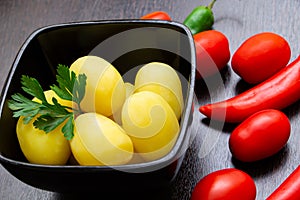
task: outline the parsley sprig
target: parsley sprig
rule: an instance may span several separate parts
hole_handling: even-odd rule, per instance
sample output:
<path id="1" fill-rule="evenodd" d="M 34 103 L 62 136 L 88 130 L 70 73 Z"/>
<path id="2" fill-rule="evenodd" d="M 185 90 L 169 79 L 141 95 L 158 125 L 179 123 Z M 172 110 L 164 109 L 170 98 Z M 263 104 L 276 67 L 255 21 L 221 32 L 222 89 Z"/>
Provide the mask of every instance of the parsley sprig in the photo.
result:
<path id="1" fill-rule="evenodd" d="M 65 100 L 72 101 L 77 104 L 77 109 L 64 106 L 58 103 L 57 99 L 53 96 L 52 100 L 53 104 L 47 102 L 44 92 L 39 82 L 34 78 L 29 77 L 25 75 L 21 76 L 21 82 L 23 91 L 35 98 L 39 99 L 42 103 L 35 102 L 19 93 L 13 94 L 8 102 L 9 108 L 14 111 L 13 113 L 13 117 L 19 117 L 23 116 L 23 123 L 28 124 L 33 118 L 37 117 L 33 123 L 35 127 L 48 133 L 55 129 L 64 122 L 66 122 L 62 129 L 65 138 L 68 140 L 72 139 L 74 128 L 74 123 L 73 123 L 75 116 L 81 113 L 80 104 L 85 94 L 86 78 L 85 74 L 76 75 L 72 70 L 71 72 L 67 66 L 59 64 L 57 68 L 57 73 L 56 78 L 57 84 L 49 87 L 61 98 Z"/>

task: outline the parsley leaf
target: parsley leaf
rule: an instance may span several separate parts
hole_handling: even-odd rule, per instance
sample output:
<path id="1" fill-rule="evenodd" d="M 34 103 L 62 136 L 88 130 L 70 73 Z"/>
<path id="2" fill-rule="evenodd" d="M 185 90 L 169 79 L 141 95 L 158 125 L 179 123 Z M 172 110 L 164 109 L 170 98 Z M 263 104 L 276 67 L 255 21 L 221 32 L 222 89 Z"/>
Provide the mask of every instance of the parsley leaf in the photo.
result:
<path id="1" fill-rule="evenodd" d="M 64 137 L 68 140 L 71 140 L 74 135 L 73 133 L 74 129 L 74 125 L 73 123 L 74 119 L 74 115 L 71 115 L 64 126 L 63 125 L 62 132 L 64 133 Z"/>
<path id="2" fill-rule="evenodd" d="M 22 89 L 27 93 L 34 97 L 38 98 L 40 100 L 44 103 L 44 102 L 48 102 L 46 100 L 45 94 L 44 96 L 43 90 L 41 86 L 38 81 L 34 78 L 33 78 L 23 75 L 21 79 L 21 84 L 23 85 Z"/>
<path id="3" fill-rule="evenodd" d="M 18 93 L 13 95 L 12 96 L 12 100 L 9 100 L 8 103 L 10 109 L 16 111 L 13 113 L 13 117 L 17 117 L 24 116 L 24 118 L 23 119 L 25 124 L 28 124 L 39 112 L 42 106 L 41 104 L 28 99 L 22 95 Z"/>
<path id="4" fill-rule="evenodd" d="M 67 66 L 63 65 L 58 65 L 56 78 L 57 80 L 58 85 L 53 85 L 49 87 L 61 98 L 67 100 L 72 101 L 76 103 L 80 110 L 80 102 L 81 102 L 83 98 L 85 93 L 86 79 L 86 75 L 82 74 L 79 74 L 78 79 L 73 71 L 70 72 L 69 68 Z"/>
<path id="5" fill-rule="evenodd" d="M 42 115 L 37 118 L 38 119 L 33 122 L 34 126 L 37 127 L 41 128 L 47 133 L 49 133 L 50 132 L 56 128 L 66 120 L 69 116 L 69 114 L 64 116 L 58 117 L 54 117 L 50 115 Z"/>
<path id="6" fill-rule="evenodd" d="M 76 77 L 75 73 L 73 72 L 72 71 L 70 75 L 69 68 L 63 65 L 59 64 L 57 70 L 56 81 L 57 79 L 58 85 L 59 86 L 55 85 L 49 87 L 61 98 L 67 100 L 72 101 L 72 97 L 73 89 Z"/>
<path id="7" fill-rule="evenodd" d="M 28 124 L 32 119 L 36 117 L 35 121 L 32 123 L 35 127 L 48 133 L 59 127 L 61 124 L 65 123 L 61 130 L 67 140 L 72 140 L 74 128 L 74 115 L 81 113 L 80 104 L 85 94 L 86 78 L 85 74 L 81 74 L 77 77 L 73 71 L 70 71 L 68 67 L 64 65 L 58 65 L 56 78 L 57 84 L 50 87 L 60 98 L 75 102 L 78 106 L 77 110 L 59 104 L 55 97 L 52 98 L 53 105 L 47 101 L 42 88 L 38 81 L 34 78 L 23 75 L 21 81 L 23 91 L 35 98 L 39 99 L 41 103 L 31 100 L 19 93 L 12 95 L 12 99 L 8 101 L 9 108 L 14 111 L 13 117 L 18 117 L 23 116 L 23 123 Z"/>

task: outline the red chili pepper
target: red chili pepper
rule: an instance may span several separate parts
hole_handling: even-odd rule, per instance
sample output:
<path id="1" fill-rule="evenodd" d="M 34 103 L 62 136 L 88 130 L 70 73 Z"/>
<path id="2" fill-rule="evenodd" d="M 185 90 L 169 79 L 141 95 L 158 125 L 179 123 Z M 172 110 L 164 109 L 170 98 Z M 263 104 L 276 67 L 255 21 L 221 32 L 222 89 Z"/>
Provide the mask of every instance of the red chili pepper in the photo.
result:
<path id="1" fill-rule="evenodd" d="M 271 195 L 266 199 L 268 200 L 299 200 L 300 198 L 300 164 L 287 178 Z"/>
<path id="2" fill-rule="evenodd" d="M 151 19 L 164 20 L 171 21 L 171 17 L 165 12 L 161 11 L 156 11 L 145 15 L 140 18 L 143 19 Z"/>
<path id="3" fill-rule="evenodd" d="M 240 122 L 244 120 L 253 114 L 261 110 L 266 109 L 276 109 L 280 110 L 286 107 L 300 99 L 300 56 L 287 66 L 282 69 L 277 73 L 270 78 L 265 81 L 246 91 L 234 97 L 227 100 L 211 104 L 200 106 L 199 111 L 211 119 L 228 122 Z"/>

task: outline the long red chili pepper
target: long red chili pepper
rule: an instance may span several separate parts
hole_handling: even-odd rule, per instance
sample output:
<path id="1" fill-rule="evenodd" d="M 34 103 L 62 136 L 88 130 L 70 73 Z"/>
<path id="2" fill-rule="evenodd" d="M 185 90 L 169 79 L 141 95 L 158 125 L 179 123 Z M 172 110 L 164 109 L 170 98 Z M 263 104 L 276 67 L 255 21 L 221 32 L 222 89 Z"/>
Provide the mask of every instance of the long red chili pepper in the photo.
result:
<path id="1" fill-rule="evenodd" d="M 295 102 L 300 99 L 300 55 L 299 57 L 272 77 L 250 89 L 234 97 L 227 100 L 202 106 L 200 106 L 199 111 L 211 119 L 234 123 L 242 121 L 251 115 L 261 110 L 266 109 L 282 109 Z"/>
<path id="2" fill-rule="evenodd" d="M 162 20 L 166 20 L 171 21 L 171 17 L 165 12 L 161 11 L 156 11 L 145 15 L 140 18 L 143 19 L 153 19 Z"/>
<path id="3" fill-rule="evenodd" d="M 266 199 L 268 200 L 299 200 L 300 198 L 300 164 L 287 178 L 271 195 Z"/>

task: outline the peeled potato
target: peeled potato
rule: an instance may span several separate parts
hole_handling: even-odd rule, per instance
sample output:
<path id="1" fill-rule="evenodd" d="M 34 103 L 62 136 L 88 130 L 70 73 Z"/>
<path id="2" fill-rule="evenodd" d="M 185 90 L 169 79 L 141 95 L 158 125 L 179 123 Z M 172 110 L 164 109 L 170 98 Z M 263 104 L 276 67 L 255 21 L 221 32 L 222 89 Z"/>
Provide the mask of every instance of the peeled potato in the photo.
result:
<path id="1" fill-rule="evenodd" d="M 95 113 L 86 113 L 79 116 L 75 119 L 75 125 L 74 136 L 70 143 L 72 152 L 75 158 L 80 165 L 119 165 L 128 163 L 131 159 L 133 155 L 133 146 L 132 142 L 130 138 L 120 126 L 110 119 L 102 115 Z"/>
<path id="2" fill-rule="evenodd" d="M 122 124 L 121 119 L 121 110 L 123 109 L 120 109 L 118 110 L 112 115 L 108 117 L 113 120 L 120 125 Z M 134 90 L 134 85 L 128 82 L 125 82 L 126 96 L 127 99 L 133 92 Z"/>
<path id="3" fill-rule="evenodd" d="M 99 57 L 95 56 L 85 56 L 78 59 L 70 66 L 70 70 L 74 71 L 77 75 L 84 73 L 87 77 L 86 92 L 84 97 L 81 103 L 81 107 L 83 111 L 88 112 L 96 112 L 105 116 L 110 116 L 120 109 L 125 100 L 126 92 L 123 79 L 119 73 L 110 63 L 103 59 Z"/>
<path id="4" fill-rule="evenodd" d="M 138 72 L 136 76 L 135 83 L 135 88 L 134 92 L 149 91 L 153 92 L 162 96 L 168 103 L 171 107 L 175 113 L 178 120 L 181 115 L 183 107 L 183 103 L 182 88 L 180 79 L 176 72 L 173 68 L 166 64 L 158 62 L 151 62 L 151 63 L 144 65 Z"/>
<path id="5" fill-rule="evenodd" d="M 64 123 L 51 132 L 47 133 L 34 127 L 33 123 L 36 118 L 32 120 L 27 124 L 23 124 L 23 117 L 20 117 L 17 123 L 17 129 L 16 127 L 17 136 L 22 152 L 30 163 L 40 164 L 55 165 L 62 165 L 66 163 L 71 153 L 69 142 L 66 139 L 61 131 L 61 130 L 64 125 Z M 59 98 L 53 91 L 49 90 L 44 92 L 46 97 L 47 101 L 52 103 L 52 97 L 56 98 L 60 104 L 71 107 L 72 105 L 71 101 L 66 101 Z M 33 101 L 39 102 L 39 99 L 33 99 Z"/>
<path id="6" fill-rule="evenodd" d="M 125 82 L 126 96 L 127 99 L 134 91 L 134 85 L 128 82 Z"/>
<path id="7" fill-rule="evenodd" d="M 131 138 L 136 152 L 140 154 L 146 160 L 153 160 L 158 159 L 166 155 L 172 148 L 177 138 L 179 131 L 179 124 L 174 112 L 167 102 L 159 95 L 155 93 L 147 91 L 143 91 L 141 92 L 135 93 L 128 97 L 123 106 L 122 113 L 122 121 L 123 127 L 125 131 Z"/>

